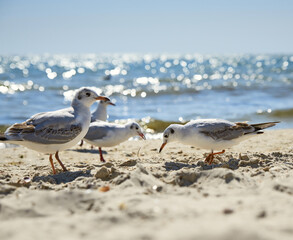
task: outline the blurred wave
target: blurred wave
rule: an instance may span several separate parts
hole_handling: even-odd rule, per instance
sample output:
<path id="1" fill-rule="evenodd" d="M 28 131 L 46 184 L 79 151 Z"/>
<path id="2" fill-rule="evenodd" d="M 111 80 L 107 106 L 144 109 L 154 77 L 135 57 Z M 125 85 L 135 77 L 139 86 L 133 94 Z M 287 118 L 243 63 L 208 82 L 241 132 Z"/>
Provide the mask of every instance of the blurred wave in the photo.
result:
<path id="1" fill-rule="evenodd" d="M 126 54 L 100 55 L 94 54 L 72 55 L 48 55 L 4 56 L 0 56 L 0 105 L 1 109 L 0 124 L 8 124 L 23 120 L 37 112 L 52 110 L 67 106 L 77 88 L 84 86 L 91 87 L 100 94 L 104 94 L 116 100 L 117 107 L 109 109 L 110 120 L 133 118 L 140 119 L 148 118 L 163 122 L 174 121 L 183 121 L 199 118 L 223 118 L 231 120 L 250 120 L 272 118 L 282 118 L 286 115 L 284 127 L 293 127 L 293 120 L 289 110 L 293 108 L 292 92 L 293 88 L 293 55 L 244 55 L 222 56 L 190 54 L 184 55 L 150 55 Z"/>

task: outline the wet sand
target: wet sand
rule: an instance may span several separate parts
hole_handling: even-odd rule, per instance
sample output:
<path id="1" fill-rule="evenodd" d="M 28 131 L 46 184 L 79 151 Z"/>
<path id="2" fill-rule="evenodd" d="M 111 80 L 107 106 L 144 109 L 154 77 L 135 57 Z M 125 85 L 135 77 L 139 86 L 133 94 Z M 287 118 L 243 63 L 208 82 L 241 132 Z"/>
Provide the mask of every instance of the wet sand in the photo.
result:
<path id="1" fill-rule="evenodd" d="M 97 148 L 92 151 L 86 143 L 82 148 L 78 146 L 60 153 L 60 157 L 69 171 L 64 174 L 56 161 L 55 165 L 59 172 L 53 176 L 47 156 L 22 147 L 1 149 L 0 174 L 0 239 L 132 239 L 293 239 L 293 129 L 265 131 L 265 134 L 254 137 L 226 151 L 226 153 L 217 157 L 214 164 L 210 166 L 203 162 L 205 151 L 176 143 L 169 143 L 159 155 L 160 140 L 129 141 L 113 148 L 105 148 L 104 158 L 108 161 L 104 164 L 100 162 Z"/>

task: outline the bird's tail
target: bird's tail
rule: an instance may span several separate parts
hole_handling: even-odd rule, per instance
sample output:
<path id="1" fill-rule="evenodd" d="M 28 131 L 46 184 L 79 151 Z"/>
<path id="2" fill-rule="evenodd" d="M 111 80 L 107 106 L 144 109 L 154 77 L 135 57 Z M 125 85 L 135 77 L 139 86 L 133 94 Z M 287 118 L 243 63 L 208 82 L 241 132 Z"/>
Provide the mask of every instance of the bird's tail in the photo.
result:
<path id="1" fill-rule="evenodd" d="M 278 121 L 276 122 L 271 122 L 261 123 L 255 124 L 251 124 L 251 126 L 255 128 L 255 131 L 257 131 L 268 128 L 274 126 L 278 123 L 281 123 Z"/>

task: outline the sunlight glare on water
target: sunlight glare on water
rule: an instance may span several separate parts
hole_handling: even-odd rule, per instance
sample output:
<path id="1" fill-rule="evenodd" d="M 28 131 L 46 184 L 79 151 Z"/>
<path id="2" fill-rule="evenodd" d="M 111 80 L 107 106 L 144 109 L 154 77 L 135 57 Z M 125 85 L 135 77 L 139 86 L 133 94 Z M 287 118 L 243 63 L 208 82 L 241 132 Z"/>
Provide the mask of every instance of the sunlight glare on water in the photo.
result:
<path id="1" fill-rule="evenodd" d="M 274 115 L 279 110 L 290 112 L 293 107 L 293 101 L 291 95 L 293 88 L 293 57 L 289 55 L 238 55 L 224 56 L 191 54 L 181 55 L 124 54 L 100 55 L 95 54 L 73 55 L 47 55 L 5 56 L 0 56 L 0 96 L 2 113 L 0 119 L 0 124 L 8 124 L 24 120 L 31 115 L 38 112 L 58 109 L 68 105 L 76 89 L 85 86 L 91 87 L 99 94 L 103 94 L 115 100 L 118 105 L 109 109 L 110 120 L 125 118 L 141 119 L 148 117 L 165 121 L 177 121 L 182 118 L 186 120 L 200 118 L 223 118 L 231 120 L 255 120 L 279 117 Z M 283 120 L 285 127 L 292 123 L 290 116 Z"/>

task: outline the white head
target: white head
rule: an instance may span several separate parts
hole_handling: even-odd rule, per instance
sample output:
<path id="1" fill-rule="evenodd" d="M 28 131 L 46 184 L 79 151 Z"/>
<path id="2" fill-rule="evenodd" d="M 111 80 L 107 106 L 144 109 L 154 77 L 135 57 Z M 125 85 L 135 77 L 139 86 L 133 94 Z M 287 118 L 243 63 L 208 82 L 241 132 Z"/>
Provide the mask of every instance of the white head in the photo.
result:
<path id="1" fill-rule="evenodd" d="M 161 152 L 165 146 L 168 142 L 176 141 L 177 139 L 178 134 L 179 130 L 179 129 L 181 125 L 175 124 L 173 124 L 171 125 L 164 130 L 163 135 L 163 142 L 160 148 L 159 152 Z"/>
<path id="2" fill-rule="evenodd" d="M 101 96 L 100 96 L 95 92 L 92 90 L 88 88 L 80 88 L 76 93 L 72 102 L 72 106 L 77 105 L 83 105 L 89 108 L 95 101 L 99 100 L 110 101 L 107 97 Z"/>
<path id="3" fill-rule="evenodd" d="M 116 106 L 113 102 L 112 103 L 110 99 L 106 100 L 101 100 L 99 104 L 100 104 L 106 107 L 110 105 L 115 106 Z"/>
<path id="4" fill-rule="evenodd" d="M 146 139 L 139 124 L 135 122 L 131 122 L 127 124 L 126 123 L 126 128 L 128 129 L 131 136 L 137 136 L 137 135 L 144 139 L 144 140 Z"/>

